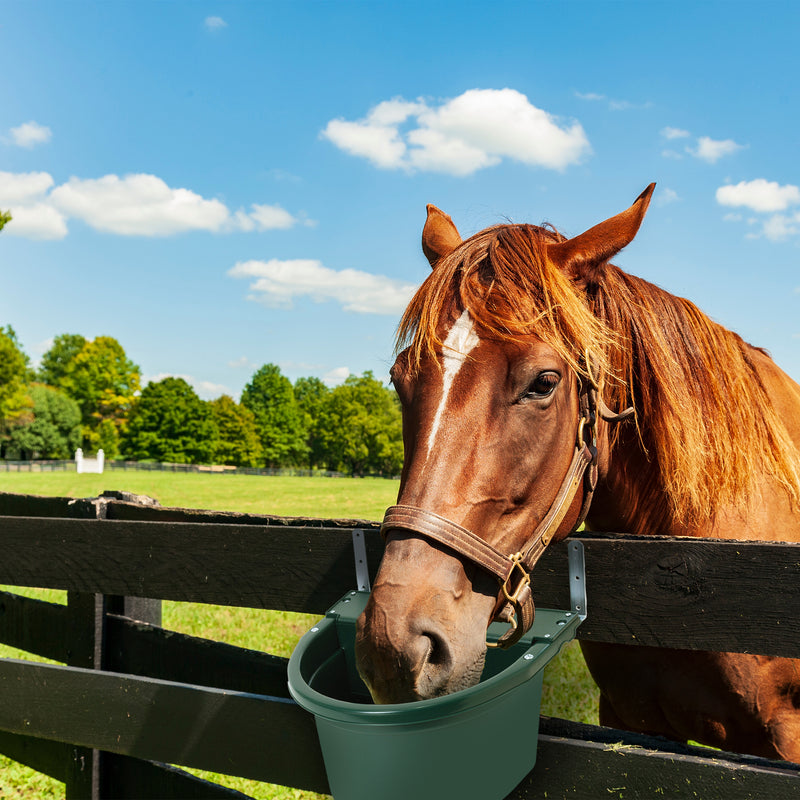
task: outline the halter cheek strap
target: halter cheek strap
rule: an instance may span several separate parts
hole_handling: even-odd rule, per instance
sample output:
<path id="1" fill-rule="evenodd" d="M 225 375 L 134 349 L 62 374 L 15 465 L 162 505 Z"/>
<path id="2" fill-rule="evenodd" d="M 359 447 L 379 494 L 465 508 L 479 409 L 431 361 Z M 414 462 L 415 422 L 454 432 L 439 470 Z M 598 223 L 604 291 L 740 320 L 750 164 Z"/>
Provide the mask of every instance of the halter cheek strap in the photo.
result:
<path id="1" fill-rule="evenodd" d="M 566 516 L 580 487 L 584 485 L 584 498 L 578 518 L 572 527 L 572 532 L 583 523 L 588 512 L 597 482 L 597 462 L 596 429 L 599 399 L 601 416 L 617 423 L 633 415 L 632 407 L 618 415 L 611 413 L 599 397 L 597 384 L 589 368 L 589 381 L 580 381 L 579 400 L 581 415 L 577 430 L 574 454 L 561 486 L 550 508 L 520 551 L 509 557 L 466 528 L 433 512 L 409 505 L 394 505 L 387 510 L 381 528 L 384 538 L 390 531 L 400 529 L 410 531 L 437 542 L 474 563 L 497 578 L 500 585 L 498 600 L 490 621 L 505 621 L 511 626 L 493 646 L 508 648 L 517 642 L 533 623 L 535 611 L 531 589 L 530 573 Z"/>

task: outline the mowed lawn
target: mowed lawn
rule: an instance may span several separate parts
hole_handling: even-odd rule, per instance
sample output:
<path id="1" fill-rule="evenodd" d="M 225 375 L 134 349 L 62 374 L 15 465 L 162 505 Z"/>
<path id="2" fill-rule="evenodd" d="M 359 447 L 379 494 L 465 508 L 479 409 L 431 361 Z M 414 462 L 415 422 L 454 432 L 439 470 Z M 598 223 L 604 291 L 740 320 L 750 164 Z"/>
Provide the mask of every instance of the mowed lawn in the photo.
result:
<path id="1" fill-rule="evenodd" d="M 93 475 L 70 473 L 0 473 L 0 491 L 53 496 L 92 497 L 106 490 L 123 490 L 156 498 L 162 505 L 274 515 L 380 520 L 386 507 L 395 502 L 399 482 L 386 479 L 312 478 L 127 471 Z M 163 625 L 174 630 L 288 657 L 300 636 L 312 625 L 314 617 L 306 615 L 185 603 L 164 602 Z M 545 671 L 542 714 L 597 724 L 598 692 L 589 675 L 577 644 L 571 643 Z M 63 785 L 0 756 L 0 800 L 63 800 Z M 192 771 L 261 800 L 311 800 L 322 795 L 232 777 Z M 29 590 L 19 592 L 58 602 L 65 602 L 65 593 Z M 30 655 L 0 645 L 0 656 L 31 659 Z"/>

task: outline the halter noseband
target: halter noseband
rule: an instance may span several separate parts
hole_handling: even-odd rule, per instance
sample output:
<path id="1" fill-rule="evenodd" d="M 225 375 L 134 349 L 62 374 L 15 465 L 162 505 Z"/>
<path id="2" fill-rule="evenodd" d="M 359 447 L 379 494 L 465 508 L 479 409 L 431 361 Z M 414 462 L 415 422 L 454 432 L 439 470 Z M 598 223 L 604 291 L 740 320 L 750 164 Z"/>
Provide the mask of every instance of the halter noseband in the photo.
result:
<path id="1" fill-rule="evenodd" d="M 603 401 L 588 358 L 586 358 L 588 380 L 578 379 L 580 416 L 578 423 L 573 457 L 559 490 L 549 509 L 523 547 L 515 554 L 507 556 L 466 528 L 430 511 L 408 505 L 394 505 L 387 509 L 381 528 L 382 535 L 386 537 L 391 530 L 400 529 L 411 531 L 441 544 L 495 576 L 500 584 L 500 594 L 490 621 L 503 621 L 511 626 L 493 646 L 507 648 L 516 643 L 533 624 L 535 610 L 531 589 L 530 573 L 562 523 L 582 483 L 584 487 L 584 496 L 579 515 L 570 532 L 575 530 L 585 521 L 598 480 L 596 430 L 598 413 L 609 422 L 621 422 L 634 414 L 632 406 L 619 414 L 612 413 Z"/>

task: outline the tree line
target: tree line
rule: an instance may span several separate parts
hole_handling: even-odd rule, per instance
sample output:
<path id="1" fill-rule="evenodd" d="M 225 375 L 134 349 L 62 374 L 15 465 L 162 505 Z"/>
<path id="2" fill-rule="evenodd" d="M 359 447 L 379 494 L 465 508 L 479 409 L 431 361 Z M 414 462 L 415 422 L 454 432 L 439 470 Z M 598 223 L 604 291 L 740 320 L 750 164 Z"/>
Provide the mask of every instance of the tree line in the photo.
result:
<path id="1" fill-rule="evenodd" d="M 332 389 L 316 377 L 299 378 L 293 385 L 275 364 L 265 364 L 252 375 L 238 402 L 226 394 L 210 401 L 202 400 L 186 380 L 173 376 L 141 386 L 141 373 L 116 339 L 105 335 L 89 340 L 78 334 L 60 334 L 34 370 L 11 325 L 0 329 L 0 458 L 39 459 L 70 459 L 79 445 L 86 453 L 103 449 L 106 459 L 230 465 L 246 467 L 294 467 L 330 469 L 354 474 L 397 475 L 402 467 L 402 435 L 399 405 L 393 392 L 368 371 Z"/>

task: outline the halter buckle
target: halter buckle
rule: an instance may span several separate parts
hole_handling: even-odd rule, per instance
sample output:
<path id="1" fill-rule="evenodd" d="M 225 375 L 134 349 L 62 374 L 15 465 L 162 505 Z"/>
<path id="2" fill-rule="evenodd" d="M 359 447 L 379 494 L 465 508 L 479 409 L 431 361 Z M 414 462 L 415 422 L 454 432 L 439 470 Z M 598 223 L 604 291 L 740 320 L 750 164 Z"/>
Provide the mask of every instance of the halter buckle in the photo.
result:
<path id="1" fill-rule="evenodd" d="M 501 585 L 501 589 L 506 600 L 515 607 L 520 604 L 519 596 L 525 588 L 530 586 L 531 581 L 529 573 L 523 564 L 523 556 L 522 552 L 518 552 L 510 557 L 512 566 L 508 575 Z M 519 582 L 512 594 L 510 591 L 509 584 L 514 576 L 515 570 L 519 571 L 520 575 Z"/>

